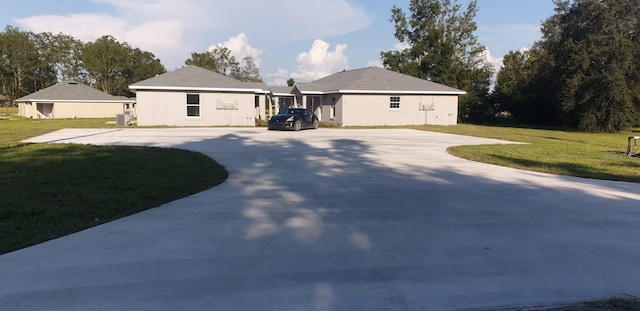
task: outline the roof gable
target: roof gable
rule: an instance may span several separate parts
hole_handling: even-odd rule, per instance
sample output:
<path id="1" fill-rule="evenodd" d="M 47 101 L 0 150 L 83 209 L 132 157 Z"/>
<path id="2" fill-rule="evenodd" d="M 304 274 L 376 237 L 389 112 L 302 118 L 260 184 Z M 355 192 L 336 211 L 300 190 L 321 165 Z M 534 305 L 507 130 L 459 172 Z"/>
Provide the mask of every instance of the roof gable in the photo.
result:
<path id="1" fill-rule="evenodd" d="M 233 89 L 243 91 L 266 91 L 266 84 L 263 82 L 244 82 L 197 66 L 189 65 L 167 73 L 155 77 L 138 82 L 129 86 L 131 90 L 142 89 L 153 89 L 160 90 L 164 89 L 171 90 L 179 89 L 186 90 L 229 90 Z"/>
<path id="2" fill-rule="evenodd" d="M 114 96 L 91 87 L 74 81 L 63 81 L 56 84 L 17 99 L 18 102 L 37 101 L 75 101 L 98 102 L 128 102 L 134 100 L 124 97 L 118 96 Z"/>
<path id="3" fill-rule="evenodd" d="M 465 92 L 460 90 L 426 80 L 414 77 L 393 71 L 377 67 L 368 67 L 366 68 L 339 72 L 317 80 L 307 83 L 297 83 L 295 87 L 303 93 L 347 93 L 351 92 L 355 93 L 374 92 L 439 94 L 464 94 Z"/>

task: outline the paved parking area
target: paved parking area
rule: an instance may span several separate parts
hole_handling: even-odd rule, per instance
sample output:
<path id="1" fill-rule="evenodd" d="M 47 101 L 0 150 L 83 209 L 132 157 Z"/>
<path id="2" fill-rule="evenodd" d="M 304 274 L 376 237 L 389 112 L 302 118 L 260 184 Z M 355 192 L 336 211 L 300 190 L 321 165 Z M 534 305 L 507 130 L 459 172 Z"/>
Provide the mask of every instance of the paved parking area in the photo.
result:
<path id="1" fill-rule="evenodd" d="M 522 171 L 472 162 L 447 155 L 446 148 L 451 145 L 505 143 L 495 140 L 408 130 L 359 130 L 325 129 L 296 132 L 276 132 L 250 128 L 174 129 L 69 129 L 34 138 L 33 142 L 77 143 L 177 147 L 205 153 L 227 167 L 231 175 L 223 185 L 126 218 L 39 245 L 0 256 L 0 305 L 2 310 L 446 310 L 499 308 L 564 303 L 628 294 L 640 295 L 640 188 L 639 184 L 599 181 Z"/>

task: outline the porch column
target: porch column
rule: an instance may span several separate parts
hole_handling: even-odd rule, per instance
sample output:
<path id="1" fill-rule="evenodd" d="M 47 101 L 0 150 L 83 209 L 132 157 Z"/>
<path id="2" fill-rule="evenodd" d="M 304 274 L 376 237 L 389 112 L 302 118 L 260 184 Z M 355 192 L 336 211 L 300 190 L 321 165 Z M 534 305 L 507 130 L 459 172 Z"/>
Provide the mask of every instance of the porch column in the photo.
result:
<path id="1" fill-rule="evenodd" d="M 266 95 L 262 94 L 258 96 L 259 108 L 258 115 L 257 117 L 263 120 L 265 120 L 267 119 L 265 113 L 266 109 L 265 104 Z"/>

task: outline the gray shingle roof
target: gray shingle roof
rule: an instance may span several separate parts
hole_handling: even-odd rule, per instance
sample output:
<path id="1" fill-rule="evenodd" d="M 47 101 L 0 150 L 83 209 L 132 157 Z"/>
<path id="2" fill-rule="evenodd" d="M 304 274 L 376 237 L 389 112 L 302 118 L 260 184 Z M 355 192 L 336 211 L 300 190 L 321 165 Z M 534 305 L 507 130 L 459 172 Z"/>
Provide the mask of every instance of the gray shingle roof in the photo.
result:
<path id="1" fill-rule="evenodd" d="M 22 97 L 16 100 L 18 102 L 41 101 L 74 101 L 97 102 L 133 102 L 136 100 L 120 96 L 114 96 L 91 87 L 74 81 L 63 81 L 46 88 Z"/>
<path id="2" fill-rule="evenodd" d="M 289 94 L 294 95 L 290 93 L 292 92 L 293 87 L 285 86 L 270 86 L 269 88 L 272 94 L 278 94 L 280 95 L 285 94 Z"/>
<path id="3" fill-rule="evenodd" d="M 296 87 L 303 93 L 333 93 L 340 92 L 344 93 L 353 92 L 364 92 L 368 91 L 377 92 L 384 92 L 438 94 L 464 94 L 464 91 L 433 82 L 377 67 L 369 67 L 365 68 L 339 72 L 317 80 L 307 83 L 296 83 Z"/>
<path id="4" fill-rule="evenodd" d="M 138 89 L 174 89 L 193 90 L 222 90 L 235 89 L 245 91 L 267 91 L 266 85 L 262 82 L 243 82 L 221 74 L 216 73 L 210 70 L 195 66 L 189 65 L 167 73 L 145 80 L 132 84 L 129 88 L 133 90 Z"/>
<path id="5" fill-rule="evenodd" d="M 265 82 L 261 81 L 259 82 L 244 82 L 247 88 L 259 89 L 260 90 L 265 93 L 265 94 L 269 92 L 269 88 Z"/>

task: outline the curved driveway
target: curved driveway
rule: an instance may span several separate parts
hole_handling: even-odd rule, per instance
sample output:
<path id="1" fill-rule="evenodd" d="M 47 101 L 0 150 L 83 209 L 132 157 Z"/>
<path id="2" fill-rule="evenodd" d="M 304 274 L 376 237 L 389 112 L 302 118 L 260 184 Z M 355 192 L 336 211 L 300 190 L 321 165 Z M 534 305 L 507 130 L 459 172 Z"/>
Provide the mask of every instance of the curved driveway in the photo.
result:
<path id="1" fill-rule="evenodd" d="M 410 130 L 359 130 L 327 129 L 297 132 L 273 132 L 260 129 L 209 128 L 205 129 L 69 129 L 34 138 L 33 142 L 52 142 L 175 147 L 203 152 L 227 167 L 231 175 L 223 185 L 120 220 L 22 250 L 0 256 L 0 305 L 2 310 L 446 310 L 499 308 L 556 304 L 628 294 L 640 295 L 640 188 L 638 184 L 599 181 L 529 172 L 471 162 L 448 155 L 444 150 L 450 145 L 504 143 L 494 140 Z M 125 174 L 127 168 L 113 168 Z"/>

